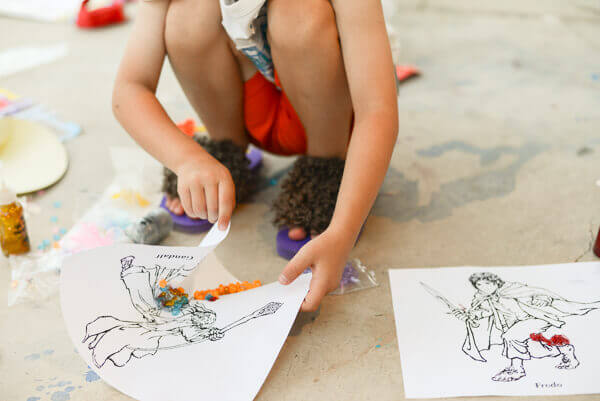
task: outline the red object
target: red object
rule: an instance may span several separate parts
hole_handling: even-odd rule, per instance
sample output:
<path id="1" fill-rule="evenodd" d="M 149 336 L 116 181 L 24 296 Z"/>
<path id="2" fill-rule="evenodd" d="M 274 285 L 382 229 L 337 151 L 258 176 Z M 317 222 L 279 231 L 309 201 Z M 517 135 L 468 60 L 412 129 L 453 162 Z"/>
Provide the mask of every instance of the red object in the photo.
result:
<path id="1" fill-rule="evenodd" d="M 539 333 L 531 333 L 530 338 L 534 341 L 542 342 L 549 346 L 562 346 L 570 344 L 570 341 L 565 337 L 561 335 L 555 335 L 548 339 L 543 336 L 543 334 Z"/>
<path id="2" fill-rule="evenodd" d="M 600 230 L 599 230 L 595 243 L 593 250 L 595 255 L 600 258 Z"/>
<path id="3" fill-rule="evenodd" d="M 420 72 L 416 67 L 408 65 L 396 65 L 396 74 L 398 81 L 402 82 L 412 77 L 420 75 Z"/>
<path id="4" fill-rule="evenodd" d="M 123 1 L 115 0 L 112 5 L 89 11 L 88 6 L 89 0 L 83 0 L 76 22 L 77 26 L 81 28 L 95 28 L 109 25 L 123 22 L 126 20 L 123 9 Z"/>
<path id="5" fill-rule="evenodd" d="M 184 134 L 188 136 L 193 137 L 196 129 L 196 125 L 193 119 L 186 119 L 186 120 L 178 124 L 177 125 L 177 126 Z"/>
<path id="6" fill-rule="evenodd" d="M 307 148 L 305 131 L 301 121 L 283 90 L 279 90 L 276 86 L 282 87 L 275 73 L 275 85 L 263 77 L 258 71 L 254 76 L 244 83 L 244 121 L 252 142 L 259 147 L 269 152 L 281 155 L 304 154 Z"/>

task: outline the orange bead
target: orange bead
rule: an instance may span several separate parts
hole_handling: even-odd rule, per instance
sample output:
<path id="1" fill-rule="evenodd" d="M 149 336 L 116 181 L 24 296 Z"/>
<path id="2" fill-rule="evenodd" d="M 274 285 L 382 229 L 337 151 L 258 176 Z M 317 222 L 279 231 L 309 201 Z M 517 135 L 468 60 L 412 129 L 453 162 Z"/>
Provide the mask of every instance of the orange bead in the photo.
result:
<path id="1" fill-rule="evenodd" d="M 167 284 L 166 280 L 162 279 L 159 281 L 159 285 L 161 288 L 165 288 L 167 285 Z"/>

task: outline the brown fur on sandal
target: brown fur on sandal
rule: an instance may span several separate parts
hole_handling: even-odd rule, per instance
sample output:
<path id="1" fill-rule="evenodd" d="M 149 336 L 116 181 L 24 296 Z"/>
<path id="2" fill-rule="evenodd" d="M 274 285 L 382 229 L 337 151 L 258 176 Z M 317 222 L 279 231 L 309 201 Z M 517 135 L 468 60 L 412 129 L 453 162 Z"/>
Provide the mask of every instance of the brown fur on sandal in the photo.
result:
<path id="1" fill-rule="evenodd" d="M 306 156 L 302 156 L 297 159 L 287 177 L 282 183 L 281 192 L 273 204 L 273 208 L 275 213 L 274 224 L 278 226 L 297 227 L 303 227 L 309 234 L 312 230 L 320 234 L 328 227 L 332 217 L 340 186 L 345 162 L 338 158 L 322 158 Z"/>
<path id="2" fill-rule="evenodd" d="M 250 162 L 247 158 L 244 150 L 230 140 L 214 141 L 205 136 L 195 136 L 194 139 L 200 145 L 210 154 L 228 169 L 235 185 L 236 197 L 236 202 L 242 202 L 248 198 L 255 190 L 257 185 L 257 174 L 251 171 L 249 167 Z M 170 170 L 164 167 L 164 173 L 162 189 L 169 197 L 174 198 L 178 197 L 177 188 L 177 176 Z"/>

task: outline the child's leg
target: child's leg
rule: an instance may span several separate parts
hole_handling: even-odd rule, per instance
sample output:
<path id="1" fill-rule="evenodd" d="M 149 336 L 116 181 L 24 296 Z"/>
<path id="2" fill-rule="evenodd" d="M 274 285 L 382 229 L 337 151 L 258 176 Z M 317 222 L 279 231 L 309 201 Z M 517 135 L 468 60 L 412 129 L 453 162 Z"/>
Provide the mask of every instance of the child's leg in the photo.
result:
<path id="1" fill-rule="evenodd" d="M 230 44 L 229 38 L 221 24 L 221 15 L 218 1 L 208 0 L 179 0 L 171 2 L 166 19 L 165 40 L 168 56 L 176 76 L 186 96 L 206 127 L 212 139 L 219 140 L 229 139 L 245 149 L 248 144 L 243 117 L 243 79 L 239 64 Z M 182 214 L 183 210 L 178 198 L 169 198 L 166 205 L 175 213 Z"/>
<path id="2" fill-rule="evenodd" d="M 221 15 L 218 1 L 208 0 L 178 0 L 170 3 L 165 30 L 165 41 L 169 60 L 185 94 L 213 139 L 230 139 L 240 146 L 246 146 L 248 142 L 244 128 L 242 99 L 243 83 L 239 66 L 230 46 L 229 38 L 221 24 Z"/>
<path id="3" fill-rule="evenodd" d="M 319 157 L 338 157 L 344 159 L 348 143 L 352 116 L 352 105 L 343 62 L 334 12 L 330 2 L 326 0 L 269 0 L 268 17 L 269 40 L 276 69 L 284 90 L 303 123 L 307 137 L 307 155 Z M 304 229 L 296 227 L 290 230 L 289 237 L 296 240 L 304 238 L 306 234 Z"/>

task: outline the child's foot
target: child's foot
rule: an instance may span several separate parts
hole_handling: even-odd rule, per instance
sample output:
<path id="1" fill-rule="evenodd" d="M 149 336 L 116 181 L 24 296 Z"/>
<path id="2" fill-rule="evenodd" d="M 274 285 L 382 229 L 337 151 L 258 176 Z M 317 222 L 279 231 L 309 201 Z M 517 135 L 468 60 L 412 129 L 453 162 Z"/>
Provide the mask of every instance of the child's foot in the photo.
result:
<path id="1" fill-rule="evenodd" d="M 293 240 L 298 241 L 305 239 L 307 235 L 305 230 L 303 228 L 299 227 L 294 227 L 289 229 L 288 234 L 289 238 Z"/>
<path id="2" fill-rule="evenodd" d="M 274 223 L 278 226 L 288 228 L 287 236 L 290 241 L 305 241 L 309 234 L 312 238 L 321 233 L 328 227 L 332 217 L 339 190 L 344 167 L 344 160 L 337 158 L 322 158 L 307 156 L 300 156 L 282 184 L 281 192 L 273 205 L 275 213 Z M 285 257 L 291 257 L 297 250 L 298 244 L 293 244 L 288 241 L 282 241 L 278 236 L 278 252 Z"/>
<path id="3" fill-rule="evenodd" d="M 257 181 L 257 176 L 255 172 L 250 169 L 250 163 L 243 148 L 235 144 L 231 140 L 213 141 L 209 137 L 201 136 L 194 136 L 195 141 L 229 170 L 235 185 L 236 197 L 236 203 L 241 202 L 248 198 L 255 190 Z M 166 195 L 166 200 L 165 205 L 167 209 L 177 215 L 184 215 L 183 207 L 177 193 L 177 177 L 172 171 L 165 168 L 162 188 Z"/>
<path id="4" fill-rule="evenodd" d="M 520 379 L 526 375 L 525 371 L 523 367 L 516 367 L 510 366 L 499 372 L 499 373 L 492 377 L 492 380 L 497 381 L 504 382 L 508 382 L 515 381 Z"/>
<path id="5" fill-rule="evenodd" d="M 291 227 L 288 232 L 288 236 L 291 240 L 298 241 L 304 240 L 307 236 L 307 232 L 301 227 Z M 320 234 L 315 231 L 313 231 L 310 236 L 312 240 L 312 238 L 314 238 Z"/>
<path id="6" fill-rule="evenodd" d="M 167 195 L 165 205 L 166 206 L 168 210 L 177 215 L 182 215 L 184 212 L 183 207 L 179 198 L 177 197 L 173 198 Z"/>
<path id="7" fill-rule="evenodd" d="M 558 348 L 561 353 L 561 362 L 555 367 L 558 369 L 574 369 L 578 367 L 580 363 L 577 359 L 574 353 L 574 346 L 569 344 L 564 346 L 559 346 Z"/>

